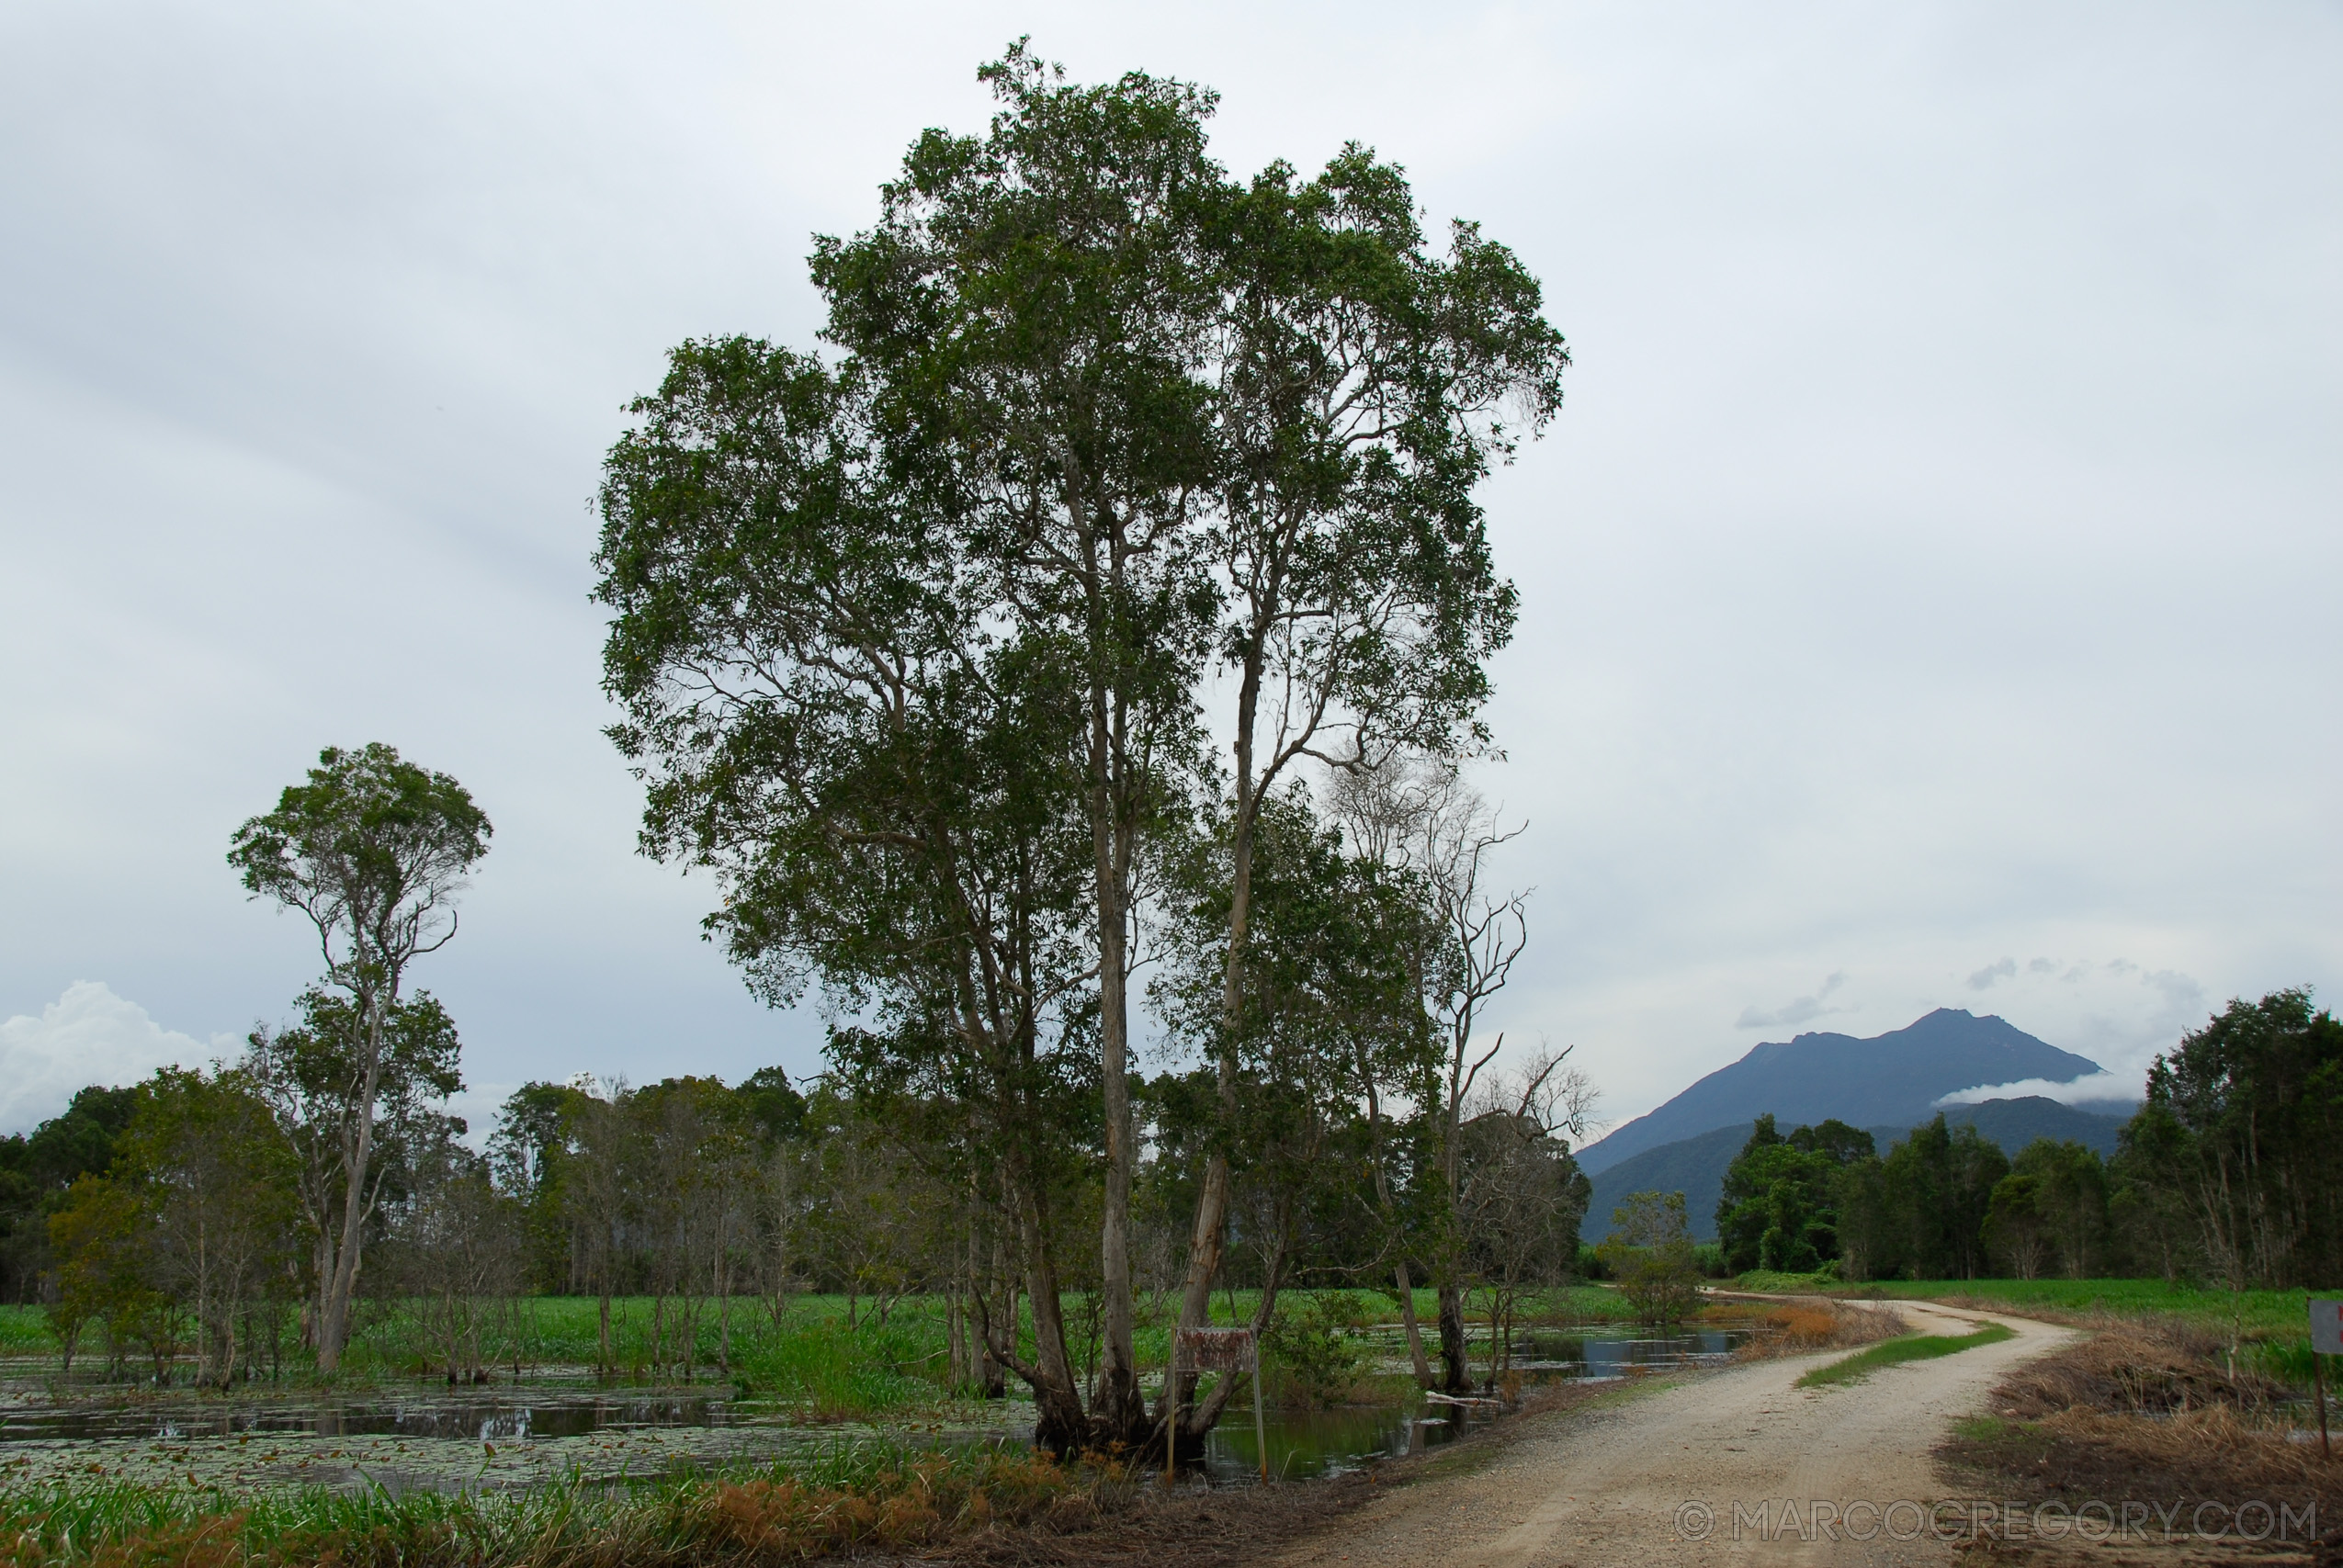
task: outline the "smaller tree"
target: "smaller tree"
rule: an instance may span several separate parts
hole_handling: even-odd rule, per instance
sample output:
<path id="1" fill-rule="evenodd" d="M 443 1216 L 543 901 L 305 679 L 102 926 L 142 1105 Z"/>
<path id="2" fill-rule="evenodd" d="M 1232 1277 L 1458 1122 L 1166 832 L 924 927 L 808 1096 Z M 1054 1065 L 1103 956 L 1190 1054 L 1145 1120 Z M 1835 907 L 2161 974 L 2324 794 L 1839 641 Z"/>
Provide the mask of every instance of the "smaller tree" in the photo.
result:
<path id="1" fill-rule="evenodd" d="M 1634 1304 L 1643 1322 L 1657 1324 L 1681 1321 L 1698 1301 L 1700 1275 L 1695 1249 L 1690 1235 L 1684 1194 L 1645 1191 L 1630 1195 L 1613 1213 L 1613 1228 L 1597 1251 L 1623 1294 Z"/>
<path id="2" fill-rule="evenodd" d="M 167 1066 L 141 1087 L 108 1176 L 82 1179 L 50 1226 L 60 1263 L 62 1325 L 74 1335 L 91 1318 L 103 1322 L 118 1351 L 126 1340 L 144 1343 L 161 1382 L 182 1349 L 195 1350 L 198 1382 L 224 1387 L 248 1351 L 238 1333 L 248 1310 L 278 1273 L 293 1235 L 293 1162 L 266 1107 L 240 1072 L 212 1074 Z"/>
<path id="3" fill-rule="evenodd" d="M 360 1026 L 352 1148 L 343 1166 L 340 1212 L 327 1243 L 325 1280 L 317 1327 L 317 1362 L 322 1372 L 337 1371 L 348 1334 L 350 1303 L 357 1287 L 368 1209 L 376 1104 L 382 1073 L 385 1031 L 409 964 L 451 940 L 457 929 L 455 899 L 489 845 L 491 823 L 456 779 L 407 763 L 388 745 L 373 743 L 356 752 L 327 747 L 304 783 L 285 788 L 274 811 L 246 820 L 233 834 L 228 860 L 253 897 L 268 897 L 308 917 L 315 930 L 331 985 L 347 993 Z"/>
<path id="4" fill-rule="evenodd" d="M 1520 1301 L 1526 1291 L 1567 1280 L 1575 1263 L 1590 1187 L 1571 1153 L 1567 1135 L 1582 1133 L 1593 1102 L 1593 1090 L 1579 1069 L 1566 1067 L 1567 1051 L 1544 1054 L 1519 1076 L 1486 1083 L 1458 1130 L 1462 1176 L 1458 1220 L 1467 1266 L 1486 1294 L 1491 1339 L 1489 1375 L 1492 1381 L 1507 1371 Z"/>
<path id="5" fill-rule="evenodd" d="M 2104 1255 L 2109 1221 L 2109 1196 L 2106 1167 L 2096 1151 L 2077 1142 L 2039 1138 L 2021 1149 L 2011 1165 L 2012 1179 L 2021 1175 L 2034 1179 L 2038 1188 L 2037 1207 L 2047 1255 L 2066 1277 L 2076 1280 L 2092 1276 Z"/>
<path id="6" fill-rule="evenodd" d="M 64 1347 L 64 1370 L 70 1371 L 76 1348 L 92 1324 L 104 1329 L 109 1362 L 119 1371 L 127 1346 L 141 1343 L 151 1351 L 156 1381 L 163 1381 L 179 1339 L 180 1304 L 158 1288 L 151 1263 L 153 1213 L 136 1185 L 103 1175 L 85 1175 L 77 1179 L 47 1223 L 49 1247 L 55 1260 L 56 1295 L 49 1309 L 51 1325 Z"/>

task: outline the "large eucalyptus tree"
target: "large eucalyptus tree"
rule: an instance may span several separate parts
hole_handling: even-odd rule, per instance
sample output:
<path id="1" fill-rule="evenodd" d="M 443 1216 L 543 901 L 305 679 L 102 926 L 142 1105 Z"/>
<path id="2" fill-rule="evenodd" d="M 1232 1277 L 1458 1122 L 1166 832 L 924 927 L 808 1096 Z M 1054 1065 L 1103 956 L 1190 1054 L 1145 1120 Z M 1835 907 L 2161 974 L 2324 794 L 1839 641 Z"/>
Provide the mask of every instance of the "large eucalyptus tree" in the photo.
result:
<path id="1" fill-rule="evenodd" d="M 1512 592 L 1494 573 L 1470 489 L 1514 439 L 1500 404 L 1534 430 L 1553 412 L 1563 353 L 1519 264 L 1465 228 L 1431 256 L 1398 173 L 1354 151 L 1307 186 L 1278 168 L 1246 188 L 1205 155 L 1208 92 L 1136 73 L 1102 86 L 1071 85 L 1018 46 L 983 72 L 1002 106 L 984 136 L 927 132 L 911 150 L 869 231 L 818 243 L 812 272 L 828 302 L 829 361 L 741 340 L 687 344 L 607 463 L 598 595 L 614 609 L 605 682 L 628 716 L 611 733 L 651 784 L 643 848 L 715 868 L 726 899 L 709 924 L 776 1000 L 816 976 L 840 1010 L 832 1055 L 867 1084 L 893 1084 L 936 1108 L 999 1179 L 1037 1317 L 1057 1314 L 1052 1207 L 1088 1168 L 1100 1184 L 1100 1356 L 1089 1388 L 1076 1386 L 1060 1326 L 1044 1328 L 1030 1359 L 1005 1336 L 992 1348 L 1036 1388 L 1046 1441 L 1140 1444 L 1152 1438 L 1132 1350 L 1132 968 L 1151 845 L 1179 823 L 1224 814 L 1204 703 L 1226 666 L 1239 675 L 1234 813 L 1239 889 L 1261 799 L 1298 758 L 1473 743 L 1486 658 L 1511 628 Z M 1196 1218 L 1188 1296 L 1195 1316 L 1228 1224 L 1225 1165 Z M 1224 1061 L 1233 1061 L 1247 921 L 1242 892 L 1230 909 Z"/>

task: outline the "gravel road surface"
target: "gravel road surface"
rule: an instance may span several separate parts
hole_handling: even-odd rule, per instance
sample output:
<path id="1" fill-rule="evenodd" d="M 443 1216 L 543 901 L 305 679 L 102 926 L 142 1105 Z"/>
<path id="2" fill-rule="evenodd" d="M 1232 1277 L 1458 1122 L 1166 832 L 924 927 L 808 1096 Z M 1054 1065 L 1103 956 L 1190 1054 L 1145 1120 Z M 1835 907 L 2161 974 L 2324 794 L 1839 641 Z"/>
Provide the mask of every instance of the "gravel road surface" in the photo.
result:
<path id="1" fill-rule="evenodd" d="M 1753 1362 L 1624 1396 L 1608 1404 L 1535 1416 L 1478 1465 L 1397 1488 L 1275 1560 L 1285 1568 L 1638 1568 L 1643 1564 L 1947 1563 L 1953 1549 L 1928 1528 L 1925 1511 L 1947 1495 L 1930 1454 L 1954 1418 L 1982 1411 L 1989 1390 L 2016 1364 L 2072 1341 L 2074 1331 L 2027 1320 L 1901 1302 L 1896 1308 L 1920 1333 L 1964 1334 L 1990 1320 L 2012 1328 L 2015 1339 L 1879 1371 L 1860 1383 L 1807 1391 L 1794 1387 L 1798 1376 L 1849 1351 Z"/>

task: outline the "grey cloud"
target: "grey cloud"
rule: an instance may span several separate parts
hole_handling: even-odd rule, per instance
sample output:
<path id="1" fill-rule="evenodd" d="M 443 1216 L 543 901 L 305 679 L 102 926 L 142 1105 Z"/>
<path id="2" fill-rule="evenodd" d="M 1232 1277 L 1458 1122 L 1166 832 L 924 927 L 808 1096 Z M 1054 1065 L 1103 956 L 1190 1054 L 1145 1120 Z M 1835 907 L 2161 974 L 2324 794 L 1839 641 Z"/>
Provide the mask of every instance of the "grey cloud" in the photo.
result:
<path id="1" fill-rule="evenodd" d="M 1545 280 L 1552 320 L 1580 350 L 1560 420 L 1485 489 L 1496 562 L 1522 597 L 1486 719 L 1511 761 L 1484 784 L 1539 826 L 1505 852 L 1511 883 L 1577 890 L 1551 900 L 1489 1029 L 1573 1039 L 1623 1115 L 1677 1093 L 1744 1031 L 1817 1019 L 1868 1035 L 1962 998 L 1960 959 L 1984 951 L 2145 952 L 2224 996 L 2343 981 L 2343 908 L 2302 865 L 2335 841 L 2320 806 L 2343 762 L 2343 728 L 2297 724 L 2331 699 L 2334 625 L 2267 613 L 2269 560 L 2312 581 L 2343 573 L 2330 499 L 2343 484 L 2343 328 L 2331 281 L 2343 227 L 2343 30 L 2331 7 L 1726 6 L 1353 6 L 1337 39 L 1308 7 L 903 5 L 809 12 L 719 1 L 377 6 L 47 3 L 0 10 L 0 457 L 13 486 L 1 517 L 0 708 L 18 766 L 0 770 L 0 1021 L 44 1012 L 89 975 L 199 1043 L 281 1011 L 315 972 L 300 931 L 243 899 L 219 860 L 226 836 L 330 742 L 382 739 L 466 781 L 500 827 L 457 941 L 424 979 L 457 1015 L 476 1082 L 820 1066 L 821 1019 L 764 1010 L 698 931 L 719 892 L 634 855 L 641 793 L 606 740 L 589 558 L 598 460 L 684 336 L 739 331 L 812 346 L 808 235 L 857 231 L 922 127 L 980 130 L 991 106 L 972 71 L 1022 30 L 1087 82 L 1143 67 L 1221 89 L 1213 148 L 1240 173 L 1285 156 L 1308 169 L 1353 136 L 1413 169 L 1427 209 L 1480 220 Z M 2023 1028 L 2114 1064 L 2178 1038 L 2165 994 L 2092 961 L 1989 993 Z M 399 641 L 398 659 L 318 661 L 283 627 L 327 598 L 339 624 Z M 1865 973 L 1865 988 L 1734 1009 L 1826 964 Z M 2241 766 L 2237 732 L 2296 737 Z"/>
<path id="2" fill-rule="evenodd" d="M 2036 957 L 2030 962 L 2027 968 L 2029 974 L 2041 975 L 2054 973 L 2057 966 L 2054 961 L 2044 957 Z"/>
<path id="3" fill-rule="evenodd" d="M 1735 1022 L 1738 1030 L 1795 1025 L 1817 1017 L 1847 1010 L 1825 1006 L 1825 1000 L 1841 987 L 1846 979 L 1843 971 L 1829 976 L 1815 993 L 1796 998 L 1774 1010 L 1762 1010 L 1752 1005 L 1745 1008 Z"/>
<path id="4" fill-rule="evenodd" d="M 2018 972 L 2014 959 L 2007 957 L 1973 973 L 1968 977 L 1966 983 L 1970 989 L 1981 991 L 1990 988 L 1998 980 L 2013 976 Z"/>

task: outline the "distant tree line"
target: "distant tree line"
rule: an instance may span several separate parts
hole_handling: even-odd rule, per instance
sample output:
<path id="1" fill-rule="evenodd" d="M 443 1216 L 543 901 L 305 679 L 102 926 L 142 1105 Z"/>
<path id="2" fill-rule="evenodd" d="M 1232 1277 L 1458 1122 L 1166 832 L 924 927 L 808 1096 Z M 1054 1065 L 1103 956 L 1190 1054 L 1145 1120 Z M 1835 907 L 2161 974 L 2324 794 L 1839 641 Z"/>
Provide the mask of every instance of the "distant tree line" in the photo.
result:
<path id="1" fill-rule="evenodd" d="M 2142 1109 L 2124 1124 L 2111 1159 L 2078 1143 L 2038 1139 L 2011 1158 L 1969 1126 L 1948 1128 L 1942 1114 L 1880 1155 L 1870 1134 L 1833 1120 L 1782 1134 L 1771 1115 L 1761 1117 L 1726 1175 L 1715 1219 L 1727 1267 L 1805 1272 L 1829 1265 L 1847 1280 L 2145 1276 L 2194 1280 L 2235 1288 L 2325 1287 L 2343 1280 L 2343 1026 L 2298 988 L 2230 1005 L 2153 1064 Z"/>
<path id="2" fill-rule="evenodd" d="M 906 1295 L 945 1298 L 953 1387 L 1000 1396 L 1013 1371 L 990 1349 L 999 1329 L 1034 1316 L 998 1201 L 977 1165 L 938 1157 L 926 1108 L 855 1098 L 826 1079 L 800 1088 L 772 1068 L 730 1087 L 712 1078 L 526 1085 L 509 1099 L 480 1153 L 435 1100 L 457 1089 L 452 1032 L 436 1014 L 433 1035 L 448 1048 L 409 1113 L 385 1119 L 372 1143 L 362 1292 L 353 1304 L 352 1335 L 395 1318 L 406 1371 L 471 1382 L 522 1354 L 526 1300 L 547 1293 L 600 1298 L 599 1371 L 678 1378 L 729 1371 L 736 1314 L 779 1325 L 807 1291 L 845 1294 L 848 1323 L 884 1320 Z M 130 1089 L 85 1089 L 64 1114 L 0 1145 L 6 1189 L 6 1285 L 11 1299 L 44 1302 L 68 1359 L 123 1376 L 225 1384 L 306 1373 L 316 1365 L 332 1212 L 312 1201 L 340 1173 L 304 1163 L 320 1133 L 281 1075 L 316 1044 L 304 1027 L 256 1032 L 243 1060 L 206 1071 L 169 1068 Z M 1322 1126 L 1309 1159 L 1249 1168 L 1221 1285 L 1388 1283 L 1395 1255 L 1431 1259 L 1446 1236 L 1442 1166 L 1393 1154 L 1429 1146 L 1430 1127 L 1412 1115 L 1377 1127 L 1358 1106 Z M 1550 1116 L 1547 1085 L 1520 1079 L 1474 1099 L 1462 1121 L 1464 1211 L 1452 1216 L 1466 1291 L 1479 1293 L 1502 1346 L 1522 1292 L 1569 1277 L 1588 1190 Z M 1160 1301 L 1175 1301 L 1194 1149 L 1151 1135 L 1139 1182 L 1138 1278 Z M 1077 1368 L 1089 1376 L 1100 1348 L 1097 1280 L 1069 1271 L 1060 1301 Z M 611 1334 L 614 1299 L 649 1298 L 649 1350 L 624 1363 Z M 1139 1085 L 1149 1134 L 1167 1129 L 1194 1086 L 1172 1075 Z M 1097 1198 L 1076 1174 L 1066 1194 L 1070 1245 L 1096 1215 Z"/>

